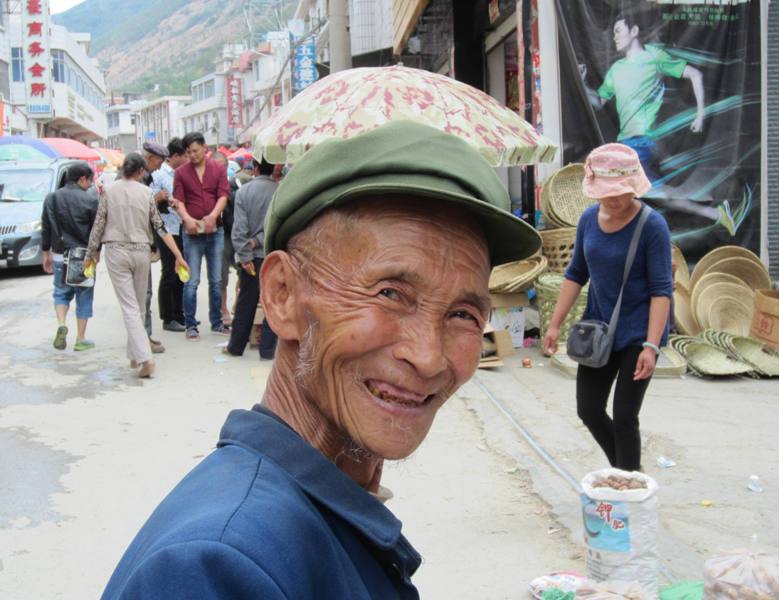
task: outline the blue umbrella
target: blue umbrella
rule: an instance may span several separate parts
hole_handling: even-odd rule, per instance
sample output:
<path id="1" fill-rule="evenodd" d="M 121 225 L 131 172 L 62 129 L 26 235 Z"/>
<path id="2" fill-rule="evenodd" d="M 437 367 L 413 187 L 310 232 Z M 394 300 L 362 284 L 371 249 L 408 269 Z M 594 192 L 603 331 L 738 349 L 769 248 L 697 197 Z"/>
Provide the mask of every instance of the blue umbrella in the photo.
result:
<path id="1" fill-rule="evenodd" d="M 0 136 L 0 145 L 13 144 L 30 146 L 47 157 L 52 158 L 57 158 L 62 156 L 62 154 L 52 148 L 47 144 L 38 139 L 27 136 L 19 135 L 8 135 L 6 136 Z"/>

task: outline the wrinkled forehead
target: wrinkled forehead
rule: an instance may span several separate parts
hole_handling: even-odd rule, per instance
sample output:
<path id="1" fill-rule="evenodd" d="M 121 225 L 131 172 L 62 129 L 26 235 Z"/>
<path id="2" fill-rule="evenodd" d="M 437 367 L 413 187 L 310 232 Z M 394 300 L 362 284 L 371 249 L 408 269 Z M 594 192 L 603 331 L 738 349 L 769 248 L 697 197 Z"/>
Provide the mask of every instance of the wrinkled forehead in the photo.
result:
<path id="1" fill-rule="evenodd" d="M 298 239 L 306 243 L 308 256 L 332 261 L 333 267 L 347 269 L 367 269 L 373 264 L 384 262 L 393 263 L 401 270 L 425 272 L 431 276 L 444 269 L 452 278 L 462 273 L 489 278 L 490 262 L 486 236 L 479 222 L 466 210 L 447 202 L 391 197 L 373 197 L 354 201 L 347 205 L 326 210 L 309 225 Z"/>

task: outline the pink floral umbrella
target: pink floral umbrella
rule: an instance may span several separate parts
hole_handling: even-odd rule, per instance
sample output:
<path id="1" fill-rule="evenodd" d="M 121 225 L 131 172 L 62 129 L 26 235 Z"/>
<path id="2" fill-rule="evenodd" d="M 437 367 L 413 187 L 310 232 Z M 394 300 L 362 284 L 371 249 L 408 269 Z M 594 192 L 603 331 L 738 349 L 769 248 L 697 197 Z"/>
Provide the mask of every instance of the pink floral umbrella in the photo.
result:
<path id="1" fill-rule="evenodd" d="M 401 66 L 369 68 L 357 68 L 334 73 L 313 84 L 294 98 L 261 127 L 254 141 L 255 149 L 261 149 L 266 160 L 273 163 L 294 163 L 310 148 L 328 139 L 346 139 L 369 131 L 389 121 L 411 120 L 431 126 L 452 134 L 472 144 L 492 166 L 513 166 L 552 161 L 557 149 L 554 143 L 540 135 L 516 113 L 476 88 L 439 74 Z"/>

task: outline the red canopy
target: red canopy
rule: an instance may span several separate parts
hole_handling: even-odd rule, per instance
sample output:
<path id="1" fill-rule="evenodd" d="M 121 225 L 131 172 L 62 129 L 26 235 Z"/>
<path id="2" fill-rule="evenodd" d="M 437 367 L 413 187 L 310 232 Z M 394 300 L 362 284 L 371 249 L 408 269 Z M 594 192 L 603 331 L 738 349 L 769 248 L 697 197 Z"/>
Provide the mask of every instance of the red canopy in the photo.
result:
<path id="1" fill-rule="evenodd" d="M 102 156 L 98 153 L 80 142 L 72 139 L 62 138 L 41 138 L 41 140 L 64 157 L 82 160 L 86 161 L 94 168 L 103 160 Z"/>
<path id="2" fill-rule="evenodd" d="M 240 148 L 228 156 L 228 158 L 234 160 L 238 157 L 246 157 L 253 158 L 253 153 L 248 149 L 244 148 Z"/>

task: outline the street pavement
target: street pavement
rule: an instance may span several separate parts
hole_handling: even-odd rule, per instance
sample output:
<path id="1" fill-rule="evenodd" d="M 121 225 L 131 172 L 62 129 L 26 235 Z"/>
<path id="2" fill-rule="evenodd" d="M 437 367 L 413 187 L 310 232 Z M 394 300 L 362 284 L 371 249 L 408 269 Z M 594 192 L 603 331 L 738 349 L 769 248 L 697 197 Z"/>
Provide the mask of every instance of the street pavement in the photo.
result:
<path id="1" fill-rule="evenodd" d="M 0 553 L 0 597 L 4 600 L 97 598 L 130 539 L 167 492 L 213 448 L 228 410 L 249 407 L 260 398 L 271 366 L 250 350 L 243 358 L 223 358 L 218 345 L 227 339 L 206 332 L 199 343 L 187 343 L 181 335 L 155 330 L 169 350 L 158 358 L 156 378 L 141 382 L 127 366 L 123 323 L 103 265 L 98 270 L 95 312 L 88 334 L 98 345 L 91 353 L 57 352 L 50 346 L 56 325 L 51 304 L 51 278 L 34 271 L 0 272 Z M 388 505 L 404 523 L 404 531 L 425 558 L 415 580 L 423 598 L 525 598 L 528 580 L 556 569 L 584 570 L 580 503 L 574 485 L 588 471 L 605 466 L 602 455 L 576 417 L 573 381 L 549 367 L 548 361 L 531 348 L 510 359 L 502 370 L 480 371 L 441 411 L 427 440 L 413 457 L 387 466 L 383 482 L 396 494 Z M 700 578 L 703 560 L 718 550 L 747 546 L 753 533 L 774 553 L 779 535 L 779 434 L 777 430 L 777 382 L 749 380 L 705 381 L 691 377 L 652 381 L 642 414 L 645 470 L 660 482 L 660 549 L 664 578 Z M 748 477 L 758 473 L 766 490 L 761 495 L 747 490 Z M 675 468 L 661 469 L 654 462 L 661 454 L 677 461 Z M 205 286 L 200 286 L 200 315 L 206 321 Z M 524 355 L 534 360 L 531 370 L 520 366 Z"/>

